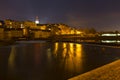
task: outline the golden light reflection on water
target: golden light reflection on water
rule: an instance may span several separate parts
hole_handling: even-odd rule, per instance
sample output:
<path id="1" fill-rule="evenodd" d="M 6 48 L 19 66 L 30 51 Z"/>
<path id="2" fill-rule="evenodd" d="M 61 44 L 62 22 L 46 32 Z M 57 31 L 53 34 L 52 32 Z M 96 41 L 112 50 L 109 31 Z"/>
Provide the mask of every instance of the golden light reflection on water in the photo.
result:
<path id="1" fill-rule="evenodd" d="M 67 48 L 66 50 L 67 44 L 65 43 L 63 43 L 63 53 L 62 54 L 64 59 L 66 56 Z"/>
<path id="2" fill-rule="evenodd" d="M 57 56 L 57 54 L 56 54 L 58 50 L 58 43 L 57 42 L 55 43 L 54 52 L 55 56 Z"/>
<path id="3" fill-rule="evenodd" d="M 15 61 L 16 53 L 16 48 L 17 47 L 13 46 L 12 45 L 10 55 L 8 61 L 8 70 L 10 70 L 10 71 L 14 69 L 15 65 Z"/>
<path id="4" fill-rule="evenodd" d="M 82 45 L 81 44 L 69 43 L 55 43 L 55 47 L 54 52 L 56 53 L 54 53 L 56 56 L 56 58 L 61 58 L 60 61 L 61 65 L 59 66 L 64 66 L 65 71 L 66 70 L 79 72 L 82 68 Z M 62 57 L 63 58 L 59 57 L 59 55 L 56 55 L 61 53 L 58 52 L 61 52 L 62 56 L 61 54 Z"/>

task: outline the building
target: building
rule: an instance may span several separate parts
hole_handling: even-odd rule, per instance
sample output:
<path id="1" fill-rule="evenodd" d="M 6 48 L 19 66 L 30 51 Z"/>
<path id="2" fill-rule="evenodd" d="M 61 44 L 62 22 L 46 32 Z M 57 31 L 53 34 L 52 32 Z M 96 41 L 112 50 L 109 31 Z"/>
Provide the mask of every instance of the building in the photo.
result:
<path id="1" fill-rule="evenodd" d="M 24 28 L 29 28 L 27 27 L 32 28 L 36 28 L 37 24 L 36 26 L 35 22 L 29 20 L 25 20 L 27 21 L 24 21 L 23 26 L 24 24 Z"/>
<path id="2" fill-rule="evenodd" d="M 38 27 L 42 30 L 47 30 L 52 31 L 50 32 L 54 35 L 59 35 L 70 34 L 70 32 L 71 28 L 68 26 L 64 24 L 37 24 L 37 28 Z"/>
<path id="3" fill-rule="evenodd" d="M 21 28 L 21 27 L 23 23 L 22 21 L 17 21 L 9 19 L 7 19 L 3 22 L 5 22 L 5 27 L 8 28 Z"/>
<path id="4" fill-rule="evenodd" d="M 4 23 L 5 25 L 4 21 L 0 20 L 0 27 L 4 27 Z"/>

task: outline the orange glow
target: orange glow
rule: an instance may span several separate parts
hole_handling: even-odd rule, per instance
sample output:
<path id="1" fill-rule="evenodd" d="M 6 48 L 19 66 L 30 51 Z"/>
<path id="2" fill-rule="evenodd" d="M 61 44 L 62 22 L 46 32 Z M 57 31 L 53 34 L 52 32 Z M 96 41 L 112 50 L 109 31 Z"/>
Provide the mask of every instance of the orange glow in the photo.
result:
<path id="1" fill-rule="evenodd" d="M 45 30 L 46 28 L 46 26 L 41 26 L 40 28 L 41 30 Z"/>
<path id="2" fill-rule="evenodd" d="M 2 23 L 0 21 L 0 26 L 2 26 Z"/>
<path id="3" fill-rule="evenodd" d="M 58 43 L 55 43 L 55 46 L 54 55 L 57 56 L 58 47 Z"/>
<path id="4" fill-rule="evenodd" d="M 68 69 L 72 71 L 74 68 L 74 71 L 78 71 L 82 68 L 81 64 L 82 66 L 82 45 L 78 44 L 70 43 L 70 47 L 69 51 L 70 49 L 69 55 L 70 55 L 68 59 L 66 61 L 66 68 L 64 69 Z"/>
<path id="5" fill-rule="evenodd" d="M 55 43 L 55 48 L 54 52 L 56 52 L 53 54 L 57 55 L 54 57 L 62 59 L 60 62 L 61 66 L 64 66 L 65 70 L 74 71 L 78 71 L 79 72 L 82 68 L 82 45 L 81 44 L 69 43 Z M 57 56 L 58 53 L 60 54 L 58 55 Z M 60 53 L 58 52 L 62 52 Z"/>
<path id="6" fill-rule="evenodd" d="M 74 43 L 70 43 L 70 51 L 72 55 L 74 52 Z M 70 54 L 70 56 L 71 56 L 71 55 Z"/>
<path id="7" fill-rule="evenodd" d="M 81 34 L 83 32 L 79 31 L 76 31 L 76 34 Z"/>
<path id="8" fill-rule="evenodd" d="M 67 43 L 63 43 L 63 55 L 62 53 L 64 59 L 66 57 L 67 49 Z"/>
<path id="9" fill-rule="evenodd" d="M 71 30 L 71 34 L 75 34 L 74 30 Z"/>

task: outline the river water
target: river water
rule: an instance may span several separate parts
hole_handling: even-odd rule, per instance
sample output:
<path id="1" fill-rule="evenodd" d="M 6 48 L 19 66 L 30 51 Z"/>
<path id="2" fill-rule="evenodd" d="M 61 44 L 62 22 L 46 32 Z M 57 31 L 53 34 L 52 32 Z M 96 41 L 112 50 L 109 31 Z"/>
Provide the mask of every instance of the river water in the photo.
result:
<path id="1" fill-rule="evenodd" d="M 0 47 L 0 80 L 66 80 L 77 75 L 82 74 L 89 71 L 106 64 L 116 60 L 120 58 L 120 48 L 118 47 L 112 47 L 96 45 L 88 44 L 69 43 L 63 42 L 59 42 L 53 43 L 42 41 L 18 41 L 16 45 L 15 43 L 14 45 Z"/>

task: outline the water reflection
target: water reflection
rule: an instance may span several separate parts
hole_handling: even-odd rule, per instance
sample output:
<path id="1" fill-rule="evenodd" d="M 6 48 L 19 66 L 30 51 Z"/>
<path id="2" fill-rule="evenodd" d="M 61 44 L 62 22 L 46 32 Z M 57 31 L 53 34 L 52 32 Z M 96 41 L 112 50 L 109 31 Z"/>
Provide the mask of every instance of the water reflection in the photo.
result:
<path id="1" fill-rule="evenodd" d="M 120 40 L 103 40 L 100 42 L 105 43 L 120 43 Z"/>
<path id="2" fill-rule="evenodd" d="M 11 75 L 15 75 L 15 72 L 14 71 L 16 67 L 15 68 L 15 64 L 16 52 L 16 48 L 17 47 L 13 46 L 12 45 L 10 55 L 8 59 L 8 69 L 7 78 L 10 79 L 12 79 L 10 77 Z"/>
<path id="3" fill-rule="evenodd" d="M 10 53 L 11 48 L 9 47 L 0 47 L 0 80 L 6 80 L 7 76 L 8 66 L 8 60 Z"/>
<path id="4" fill-rule="evenodd" d="M 33 55 L 34 55 L 35 67 L 37 67 L 38 66 L 40 62 L 40 58 L 41 54 L 40 53 L 40 48 L 43 47 L 39 44 L 35 44 L 33 48 L 35 50 Z"/>
<path id="5" fill-rule="evenodd" d="M 66 71 L 75 72 L 82 70 L 82 45 L 81 44 L 69 43 L 55 43 L 54 46 L 55 46 L 54 50 L 54 54 L 55 58 L 61 60 L 57 63 L 62 63 L 59 65 L 63 67 L 64 65 L 64 68 Z"/>
<path id="6" fill-rule="evenodd" d="M 73 43 L 55 42 L 57 43 L 41 42 L 36 42 L 28 43 L 22 42 L 17 45 L 13 45 L 8 47 L 2 48 L 0 48 L 0 80 L 61 80 L 65 80 L 76 75 L 81 74 L 88 71 L 105 64 L 115 60 L 116 59 L 118 59 L 120 55 L 119 52 L 120 52 L 119 48 L 106 47 L 104 46 L 88 45 Z M 2 75 L 2 79 L 1 78 Z"/>
<path id="7" fill-rule="evenodd" d="M 15 68 L 15 62 L 16 52 L 16 48 L 17 47 L 13 46 L 12 45 L 10 55 L 8 59 L 8 69 L 10 72 L 14 70 L 13 69 Z"/>

